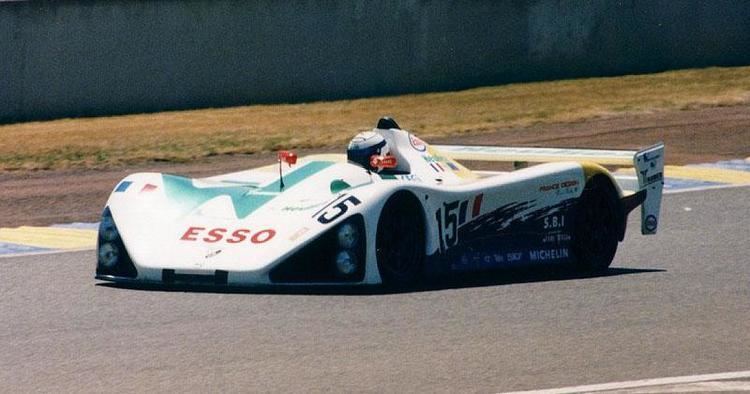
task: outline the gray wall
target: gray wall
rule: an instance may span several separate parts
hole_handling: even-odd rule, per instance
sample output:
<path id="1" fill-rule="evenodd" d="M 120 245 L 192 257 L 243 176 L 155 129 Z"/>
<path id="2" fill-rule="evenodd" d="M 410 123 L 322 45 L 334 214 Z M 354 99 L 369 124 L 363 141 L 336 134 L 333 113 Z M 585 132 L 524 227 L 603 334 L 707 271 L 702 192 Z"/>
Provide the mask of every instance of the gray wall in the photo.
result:
<path id="1" fill-rule="evenodd" d="M 334 0 L 98 1 L 0 2 L 0 122 L 65 117 L 274 102 L 292 102 L 450 89 L 540 79 L 637 73 L 689 67 L 750 64 L 750 1 L 710 0 L 644 0 L 594 1 L 532 0 L 524 1 Z"/>

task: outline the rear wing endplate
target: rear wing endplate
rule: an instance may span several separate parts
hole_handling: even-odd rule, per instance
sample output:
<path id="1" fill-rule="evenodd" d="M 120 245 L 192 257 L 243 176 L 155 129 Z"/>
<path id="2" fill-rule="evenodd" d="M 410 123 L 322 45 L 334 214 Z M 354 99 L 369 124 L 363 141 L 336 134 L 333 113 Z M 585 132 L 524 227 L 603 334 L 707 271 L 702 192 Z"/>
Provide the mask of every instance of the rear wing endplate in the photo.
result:
<path id="1" fill-rule="evenodd" d="M 646 196 L 641 207 L 641 234 L 655 234 L 658 226 L 661 201 L 663 188 L 664 156 L 664 144 L 660 143 L 639 151 L 586 149 L 550 148 L 503 147 L 485 146 L 432 145 L 437 149 L 453 159 L 461 161 L 535 162 L 589 161 L 604 165 L 621 166 L 633 166 L 637 172 L 639 192 L 645 191 Z"/>
<path id="2" fill-rule="evenodd" d="M 646 190 L 646 196 L 641 208 L 641 230 L 642 234 L 655 234 L 659 223 L 660 208 L 664 183 L 664 144 L 660 143 L 637 152 L 634 157 L 633 162 L 638 178 L 639 191 Z"/>

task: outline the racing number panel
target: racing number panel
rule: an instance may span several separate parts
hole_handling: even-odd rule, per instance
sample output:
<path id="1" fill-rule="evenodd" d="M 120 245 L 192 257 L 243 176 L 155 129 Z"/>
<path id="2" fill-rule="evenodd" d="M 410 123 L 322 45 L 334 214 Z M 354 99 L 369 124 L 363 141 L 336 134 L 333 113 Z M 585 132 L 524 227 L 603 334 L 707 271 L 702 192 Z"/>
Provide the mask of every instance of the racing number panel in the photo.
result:
<path id="1" fill-rule="evenodd" d="M 431 260 L 439 260 L 435 272 L 459 272 L 543 264 L 560 264 L 574 261 L 574 256 L 571 247 L 576 204 L 577 198 L 570 198 L 553 205 L 535 209 L 536 200 L 509 203 L 501 206 L 490 212 L 472 217 L 465 211 L 469 205 L 468 201 L 448 201 L 435 211 L 434 219 L 438 227 L 439 249 L 437 255 L 429 256 Z"/>

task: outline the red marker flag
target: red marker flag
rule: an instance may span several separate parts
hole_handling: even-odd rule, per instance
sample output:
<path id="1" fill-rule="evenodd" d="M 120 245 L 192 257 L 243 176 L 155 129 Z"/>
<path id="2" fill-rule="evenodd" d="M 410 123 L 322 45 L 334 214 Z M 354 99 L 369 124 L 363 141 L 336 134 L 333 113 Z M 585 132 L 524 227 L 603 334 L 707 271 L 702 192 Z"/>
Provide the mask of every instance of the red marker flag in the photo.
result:
<path id="1" fill-rule="evenodd" d="M 297 154 L 291 151 L 279 151 L 278 154 L 278 159 L 280 162 L 284 162 L 288 164 L 290 166 L 295 165 L 297 161 Z"/>

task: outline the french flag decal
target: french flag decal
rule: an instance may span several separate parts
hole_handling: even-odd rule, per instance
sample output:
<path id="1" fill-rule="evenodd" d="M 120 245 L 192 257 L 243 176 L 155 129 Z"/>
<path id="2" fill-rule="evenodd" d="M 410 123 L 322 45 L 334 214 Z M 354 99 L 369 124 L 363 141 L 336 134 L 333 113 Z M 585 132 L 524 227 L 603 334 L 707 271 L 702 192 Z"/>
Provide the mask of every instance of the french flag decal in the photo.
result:
<path id="1" fill-rule="evenodd" d="M 482 201 L 483 199 L 483 194 L 478 194 L 474 199 L 473 205 L 472 208 L 472 218 L 476 217 L 480 213 Z"/>
<path id="2" fill-rule="evenodd" d="M 115 192 L 118 193 L 124 192 L 129 188 L 132 183 L 131 181 L 123 181 L 116 187 Z"/>
<path id="3" fill-rule="evenodd" d="M 429 165 L 437 172 L 444 172 L 444 170 L 442 166 L 440 166 L 440 164 L 436 162 L 433 162 Z"/>

